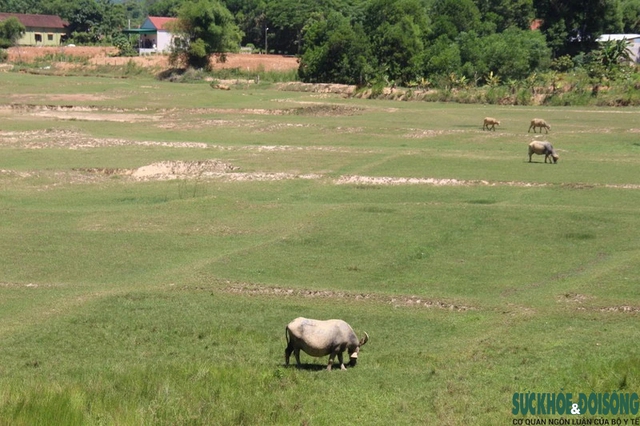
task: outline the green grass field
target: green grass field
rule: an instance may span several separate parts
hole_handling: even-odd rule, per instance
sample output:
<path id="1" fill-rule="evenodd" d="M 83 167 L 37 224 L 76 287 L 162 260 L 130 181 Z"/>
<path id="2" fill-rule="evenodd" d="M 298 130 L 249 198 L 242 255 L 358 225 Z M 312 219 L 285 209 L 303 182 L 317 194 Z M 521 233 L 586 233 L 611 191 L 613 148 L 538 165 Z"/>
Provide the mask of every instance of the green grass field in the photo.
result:
<path id="1" fill-rule="evenodd" d="M 172 84 L 145 78 L 51 77 L 4 73 L 0 87 L 0 425 L 223 425 L 298 424 L 511 425 L 523 421 L 634 421 L 640 414 L 513 415 L 513 393 L 636 393 L 640 391 L 640 237 L 640 109 L 510 107 L 349 99 L 333 94 L 287 92 L 264 86 L 218 92 L 206 84 Z M 360 336 L 365 331 L 371 336 L 354 369 L 325 371 L 327 359 L 301 355 L 305 368 L 284 367 L 285 325 L 297 316 L 345 319 Z M 561 156 L 558 165 L 544 164 L 542 155 L 528 162 L 527 144 L 535 138 L 552 141 Z M 553 127 L 549 134 L 526 133 L 531 117 L 545 118 Z M 164 162 L 174 171 L 140 177 L 143 169 Z M 481 131 L 483 116 L 494 116 L 502 122 L 495 132 Z M 229 167 L 223 171 L 206 169 L 214 160 Z"/>

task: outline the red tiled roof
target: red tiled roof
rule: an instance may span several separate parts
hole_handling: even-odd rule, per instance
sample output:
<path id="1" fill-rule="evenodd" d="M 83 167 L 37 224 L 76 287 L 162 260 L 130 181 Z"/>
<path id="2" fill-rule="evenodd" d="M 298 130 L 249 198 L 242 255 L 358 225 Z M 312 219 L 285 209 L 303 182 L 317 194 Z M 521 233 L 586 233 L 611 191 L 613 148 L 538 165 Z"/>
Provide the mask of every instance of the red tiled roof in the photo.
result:
<path id="1" fill-rule="evenodd" d="M 64 29 L 68 22 L 63 21 L 59 16 L 55 15 L 20 14 L 14 13 L 0 13 L 0 22 L 14 16 L 21 24 L 28 28 L 38 27 L 39 28 L 55 28 Z"/>
<path id="2" fill-rule="evenodd" d="M 167 30 L 169 29 L 164 27 L 168 23 L 177 21 L 177 18 L 169 17 L 155 17 L 149 16 L 148 18 L 155 28 L 159 30 Z"/>

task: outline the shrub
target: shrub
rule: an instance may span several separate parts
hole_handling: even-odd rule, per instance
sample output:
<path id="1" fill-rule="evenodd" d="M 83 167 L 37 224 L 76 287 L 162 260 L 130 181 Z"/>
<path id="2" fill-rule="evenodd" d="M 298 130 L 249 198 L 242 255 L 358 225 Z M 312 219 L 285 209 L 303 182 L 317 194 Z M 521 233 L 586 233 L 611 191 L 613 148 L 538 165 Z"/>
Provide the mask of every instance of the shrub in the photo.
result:
<path id="1" fill-rule="evenodd" d="M 113 41 L 113 45 L 119 49 L 118 56 L 122 56 L 126 57 L 137 56 L 137 52 L 132 46 L 128 38 L 123 34 L 119 34 L 121 35 L 116 36 Z"/>
<path id="2" fill-rule="evenodd" d="M 517 91 L 515 99 L 515 104 L 517 105 L 521 105 L 525 106 L 527 105 L 531 105 L 533 102 L 530 90 L 526 88 L 522 88 Z"/>

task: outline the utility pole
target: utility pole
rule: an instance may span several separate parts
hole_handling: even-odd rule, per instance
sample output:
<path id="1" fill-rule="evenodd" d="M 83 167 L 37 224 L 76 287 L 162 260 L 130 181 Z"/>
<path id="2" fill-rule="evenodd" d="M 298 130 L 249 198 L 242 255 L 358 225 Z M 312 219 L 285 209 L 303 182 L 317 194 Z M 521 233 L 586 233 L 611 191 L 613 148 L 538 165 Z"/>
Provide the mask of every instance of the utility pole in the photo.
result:
<path id="1" fill-rule="evenodd" d="M 269 28 L 267 27 L 265 27 L 265 54 L 268 54 L 268 41 L 267 36 L 268 38 L 268 32 Z"/>

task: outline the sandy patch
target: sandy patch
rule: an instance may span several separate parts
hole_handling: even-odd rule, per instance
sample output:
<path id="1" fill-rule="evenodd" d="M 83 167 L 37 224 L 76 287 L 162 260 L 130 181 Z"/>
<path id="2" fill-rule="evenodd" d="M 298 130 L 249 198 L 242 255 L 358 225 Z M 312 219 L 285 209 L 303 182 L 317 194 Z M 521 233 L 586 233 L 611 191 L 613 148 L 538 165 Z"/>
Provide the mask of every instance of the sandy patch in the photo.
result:
<path id="1" fill-rule="evenodd" d="M 335 183 L 339 185 L 349 184 L 354 185 L 378 185 L 382 186 L 397 185 L 422 185 L 445 186 L 505 186 L 528 187 L 543 187 L 549 185 L 544 183 L 539 183 L 508 181 L 503 182 L 497 181 L 475 180 L 469 180 L 426 178 L 387 177 L 373 177 L 349 175 L 347 176 L 341 176 Z"/>
<path id="2" fill-rule="evenodd" d="M 45 105 L 25 104 L 13 104 L 9 105 L 0 106 L 0 111 L 12 114 L 16 117 L 22 117 L 27 116 L 62 120 L 83 121 L 132 122 L 161 121 L 162 115 L 128 112 L 119 108 L 104 108 L 92 106 Z M 18 97 L 24 99 L 25 95 L 21 95 Z M 60 95 L 63 97 L 58 100 L 62 100 L 66 95 Z M 33 95 L 26 95 L 28 97 Z"/>
<path id="3" fill-rule="evenodd" d="M 230 172 L 239 168 L 218 160 L 205 160 L 203 161 L 167 161 L 155 163 L 135 169 L 130 174 L 132 178 L 139 181 L 154 180 L 170 180 L 188 177 L 196 177 L 219 176 L 220 174 Z"/>
<path id="4" fill-rule="evenodd" d="M 105 95 L 85 94 L 13 94 L 11 97 L 12 101 L 16 103 L 28 103 L 36 101 L 38 102 L 45 101 L 50 101 L 54 102 L 59 101 L 81 102 L 86 101 L 100 101 L 111 100 L 114 98 Z M 19 108 L 19 106 L 12 106 L 15 108 Z"/>
<path id="5" fill-rule="evenodd" d="M 33 113 L 32 115 L 43 118 L 51 118 L 60 120 L 83 121 L 94 121 L 117 122 L 135 123 L 149 121 L 158 121 L 162 118 L 159 116 L 139 114 L 113 113 L 106 114 L 108 113 L 97 114 L 93 112 L 61 111 L 41 111 Z"/>
<path id="6" fill-rule="evenodd" d="M 619 306 L 615 306 L 599 308 L 599 311 L 604 312 L 612 312 L 633 313 L 640 313 L 640 307 L 634 306 L 623 305 Z"/>
<path id="7" fill-rule="evenodd" d="M 464 133 L 467 131 L 461 130 L 434 130 L 414 129 L 410 129 L 409 133 L 405 134 L 403 137 L 407 138 L 418 139 L 435 137 L 444 135 L 448 135 L 458 133 Z"/>
<path id="8" fill-rule="evenodd" d="M 73 149 L 71 150 L 124 146 L 148 146 L 178 148 L 194 148 L 203 149 L 208 147 L 206 143 L 184 142 L 165 142 L 143 141 L 136 141 L 125 139 L 105 138 L 101 139 L 97 138 L 91 138 L 79 132 L 68 130 L 44 130 L 42 131 L 12 132 L 0 132 L 0 146 L 12 146 L 25 149 L 44 149 L 48 148 L 69 149 Z"/>

